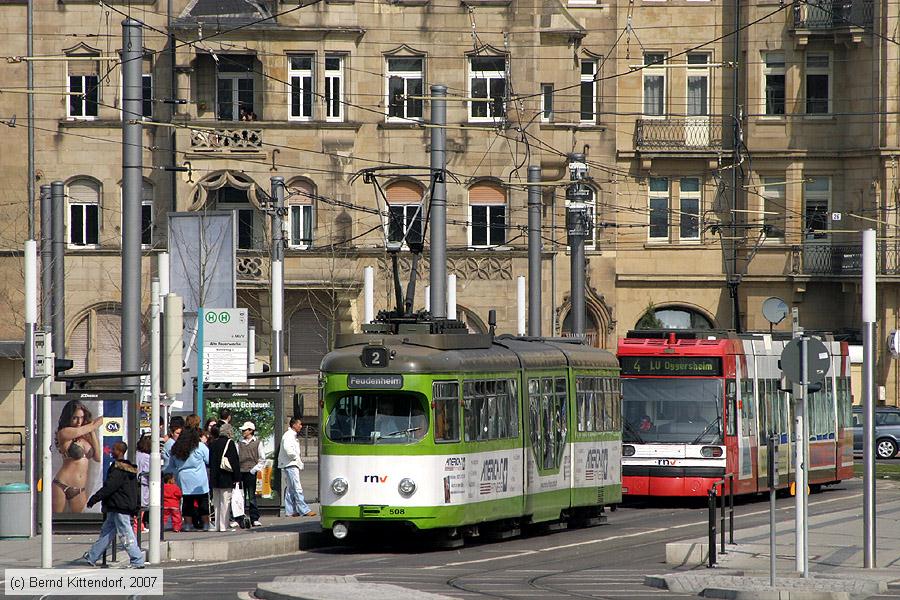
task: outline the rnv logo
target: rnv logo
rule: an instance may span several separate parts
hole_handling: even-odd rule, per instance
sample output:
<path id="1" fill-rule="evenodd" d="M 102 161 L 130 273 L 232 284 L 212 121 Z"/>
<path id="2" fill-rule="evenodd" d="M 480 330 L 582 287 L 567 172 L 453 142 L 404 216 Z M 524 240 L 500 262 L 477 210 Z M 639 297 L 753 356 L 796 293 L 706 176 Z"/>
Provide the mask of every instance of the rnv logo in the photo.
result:
<path id="1" fill-rule="evenodd" d="M 388 476 L 370 475 L 364 475 L 364 483 L 384 483 L 388 480 Z"/>

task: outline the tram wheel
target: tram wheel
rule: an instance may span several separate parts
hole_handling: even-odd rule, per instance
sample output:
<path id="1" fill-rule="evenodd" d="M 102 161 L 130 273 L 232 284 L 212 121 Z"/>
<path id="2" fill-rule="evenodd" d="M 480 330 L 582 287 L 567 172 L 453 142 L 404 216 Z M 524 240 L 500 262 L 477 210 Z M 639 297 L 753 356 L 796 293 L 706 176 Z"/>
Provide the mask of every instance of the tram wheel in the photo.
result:
<path id="1" fill-rule="evenodd" d="M 463 547 L 465 542 L 464 538 L 456 528 L 438 529 L 432 533 L 432 543 L 433 547 L 441 549 L 453 549 Z"/>

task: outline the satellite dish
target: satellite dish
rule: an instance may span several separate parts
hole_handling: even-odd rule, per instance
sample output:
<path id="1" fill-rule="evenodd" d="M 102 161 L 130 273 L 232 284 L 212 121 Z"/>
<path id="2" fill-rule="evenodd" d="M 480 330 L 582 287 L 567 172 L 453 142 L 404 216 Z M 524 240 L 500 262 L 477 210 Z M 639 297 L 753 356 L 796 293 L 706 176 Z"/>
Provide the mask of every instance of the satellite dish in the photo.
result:
<path id="1" fill-rule="evenodd" d="M 783 299 L 776 297 L 770 297 L 763 302 L 762 311 L 764 316 L 771 324 L 776 325 L 785 319 L 788 313 L 788 307 Z"/>

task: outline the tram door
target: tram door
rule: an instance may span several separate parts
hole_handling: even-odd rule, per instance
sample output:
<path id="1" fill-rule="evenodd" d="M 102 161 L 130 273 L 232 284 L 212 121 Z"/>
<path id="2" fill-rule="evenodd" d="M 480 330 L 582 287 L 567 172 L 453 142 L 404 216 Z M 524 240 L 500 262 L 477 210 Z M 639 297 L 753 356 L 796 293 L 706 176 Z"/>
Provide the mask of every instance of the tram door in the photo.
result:
<path id="1" fill-rule="evenodd" d="M 571 466 L 563 463 L 571 459 L 567 447 L 569 411 L 568 406 L 567 380 L 564 376 L 528 378 L 527 385 L 527 423 L 526 458 L 527 482 L 525 504 L 525 513 L 532 515 L 536 521 L 559 517 L 559 499 L 553 499 L 553 495 L 539 494 L 543 491 L 567 489 Z"/>

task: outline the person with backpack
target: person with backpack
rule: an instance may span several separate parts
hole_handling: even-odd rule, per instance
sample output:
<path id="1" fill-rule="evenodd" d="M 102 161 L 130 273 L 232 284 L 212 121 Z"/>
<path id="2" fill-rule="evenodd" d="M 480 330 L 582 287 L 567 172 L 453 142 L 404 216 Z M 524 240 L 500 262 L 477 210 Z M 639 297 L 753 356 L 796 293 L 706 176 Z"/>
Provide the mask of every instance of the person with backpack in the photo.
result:
<path id="1" fill-rule="evenodd" d="M 112 455 L 115 461 L 108 469 L 104 485 L 88 499 L 87 506 L 91 507 L 98 502 L 102 502 L 102 508 L 105 515 L 99 538 L 83 556 L 83 560 L 92 566 L 97 566 L 97 562 L 110 544 L 115 542 L 115 536 L 119 536 L 130 559 L 130 568 L 144 568 L 144 554 L 138 545 L 130 519 L 139 513 L 140 507 L 140 485 L 137 478 L 138 467 L 125 459 L 127 444 L 118 440 L 112 447 Z"/>

